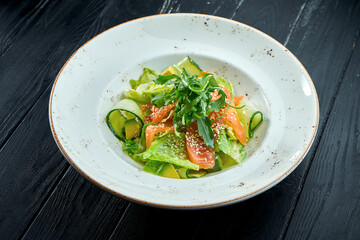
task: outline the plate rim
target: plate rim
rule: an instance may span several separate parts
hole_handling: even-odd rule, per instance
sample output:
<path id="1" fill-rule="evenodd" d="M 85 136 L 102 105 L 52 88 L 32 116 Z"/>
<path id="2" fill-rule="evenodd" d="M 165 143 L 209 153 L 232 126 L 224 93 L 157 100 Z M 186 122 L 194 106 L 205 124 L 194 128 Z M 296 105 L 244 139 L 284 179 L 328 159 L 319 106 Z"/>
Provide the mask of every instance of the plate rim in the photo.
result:
<path id="1" fill-rule="evenodd" d="M 319 121 L 319 101 L 315 86 L 311 77 L 303 65 L 293 53 L 281 43 L 269 35 L 253 27 L 241 22 L 231 19 L 208 14 L 192 13 L 165 13 L 163 14 L 156 14 L 130 20 L 119 24 L 105 30 L 89 39 L 76 50 L 67 60 L 58 73 L 54 82 L 51 90 L 48 109 L 49 111 L 49 118 L 50 128 L 54 139 L 58 147 L 65 158 L 78 172 L 91 182 L 106 191 L 118 197 L 137 203 L 149 206 L 153 206 L 162 208 L 185 209 L 194 209 L 218 207 L 246 200 L 259 194 L 275 186 L 294 171 L 296 167 L 300 164 L 308 152 L 314 141 L 318 129 Z M 216 18 L 242 25 L 268 37 L 285 49 L 299 64 L 310 81 L 316 102 L 316 114 L 315 125 L 314 125 L 311 138 L 301 156 L 299 156 L 289 169 L 279 177 L 257 190 L 242 196 L 228 200 L 214 203 L 193 205 L 183 205 L 165 204 L 146 201 L 123 194 L 113 190 L 97 181 L 91 177 L 80 168 L 76 164 L 68 155 L 61 143 L 53 125 L 52 110 L 52 102 L 55 88 L 58 80 L 63 71 L 71 59 L 75 56 L 77 52 L 90 42 L 104 33 L 120 26 L 131 22 L 153 17 L 164 16 L 168 16 L 171 15 L 192 15 Z"/>

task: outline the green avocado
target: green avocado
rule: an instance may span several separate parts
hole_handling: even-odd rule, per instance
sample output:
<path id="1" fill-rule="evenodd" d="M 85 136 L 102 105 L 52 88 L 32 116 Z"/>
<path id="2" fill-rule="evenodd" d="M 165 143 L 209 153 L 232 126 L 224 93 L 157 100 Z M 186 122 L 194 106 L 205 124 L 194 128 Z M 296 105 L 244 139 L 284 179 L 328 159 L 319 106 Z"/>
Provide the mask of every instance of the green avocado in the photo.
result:
<path id="1" fill-rule="evenodd" d="M 142 129 L 142 123 L 136 120 L 138 119 L 135 118 L 133 119 L 127 120 L 125 123 L 125 132 L 126 140 L 129 140 L 134 138 L 139 137 Z"/>

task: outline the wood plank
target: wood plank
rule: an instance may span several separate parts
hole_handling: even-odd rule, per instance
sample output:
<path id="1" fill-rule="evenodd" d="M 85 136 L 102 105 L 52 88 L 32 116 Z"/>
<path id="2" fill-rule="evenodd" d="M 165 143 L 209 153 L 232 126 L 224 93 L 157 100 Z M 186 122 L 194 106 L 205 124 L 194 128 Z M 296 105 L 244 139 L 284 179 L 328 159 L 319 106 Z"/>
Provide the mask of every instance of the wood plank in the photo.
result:
<path id="1" fill-rule="evenodd" d="M 130 203 L 121 220 L 116 227 L 116 231 L 114 231 L 110 238 L 111 240 L 143 239 L 155 239 L 159 237 L 167 239 L 175 238 L 176 239 L 204 239 L 202 238 L 193 238 L 192 233 L 197 230 L 202 217 L 209 210 L 189 211 L 185 211 L 161 209 Z M 209 238 L 213 240 L 217 238 Z"/>
<path id="2" fill-rule="evenodd" d="M 8 129 L 1 129 L 0 142 L 5 140 L 3 133 L 10 133 L 17 123 L 12 122 L 23 119 L 20 115 L 31 110 L 33 113 L 25 118 L 19 128 L 1 149 L 0 154 L 2 165 L 0 172 L 0 189 L 1 187 L 0 200 L 1 206 L 7 206 L 0 210 L 0 227 L 1 237 L 8 239 L 18 238 L 31 221 L 60 179 L 68 165 L 63 159 L 52 138 L 49 127 L 47 109 L 50 91 L 49 82 L 53 81 L 60 66 L 71 53 L 76 45 L 72 42 L 80 39 L 88 25 L 96 18 L 95 12 L 102 9 L 102 5 L 94 2 L 80 3 L 75 4 L 70 1 L 65 1 L 61 7 L 55 2 L 44 9 L 40 19 L 32 26 L 25 29 L 0 59 L 1 72 L 0 85 L 0 96 L 1 114 L 11 107 L 13 101 L 19 109 L 13 109 L 16 115 L 7 117 L 4 121 L 0 121 L 0 126 Z M 33 109 L 28 101 L 38 102 Z M 72 18 L 75 22 L 68 22 L 70 15 L 77 15 Z M 64 39 L 69 49 L 63 50 Z M 81 7 L 87 12 L 76 13 Z M 56 25 L 59 35 L 53 34 Z M 83 23 L 75 23 L 82 18 Z M 60 44 L 58 47 L 50 44 Z M 63 62 L 58 62 L 62 57 Z M 48 91 L 42 92 L 47 87 Z M 55 65 L 58 69 L 52 69 Z M 33 89 L 38 84 L 37 89 Z M 63 12 L 66 8 L 67 13 Z M 62 16 L 58 16 L 62 12 Z"/>
<path id="3" fill-rule="evenodd" d="M 360 239 L 360 160 L 360 109 L 358 104 L 360 100 L 360 38 L 358 38 L 353 56 L 347 69 L 333 108 L 317 151 L 310 170 L 305 182 L 301 196 L 291 222 L 290 226 L 286 235 L 286 239 Z"/>
<path id="4" fill-rule="evenodd" d="M 293 26 L 298 19 L 298 14 L 302 12 L 305 5 L 306 0 L 298 0 L 294 1 L 290 4 L 287 0 L 269 1 L 256 1 L 256 2 L 247 0 L 227 1 L 200 1 L 184 0 L 178 7 L 171 6 L 166 10 L 174 12 L 189 12 L 207 14 L 228 18 L 247 24 L 260 30 L 271 36 L 280 42 L 284 42 Z M 286 12 L 284 12 L 284 8 L 286 8 Z"/>
<path id="5" fill-rule="evenodd" d="M 40 9 L 40 13 L 35 16 L 17 37 L 13 38 L 5 53 L 0 58 L 1 73 L 0 84 L 0 149 L 8 138 L 41 95 L 49 84 L 53 82 L 59 70 L 66 60 L 75 50 L 78 45 L 79 41 L 90 25 L 101 12 L 105 5 L 106 1 L 98 1 L 94 0 L 81 2 L 79 1 L 66 0 L 61 2 L 55 1 L 51 1 L 44 7 Z"/>
<path id="6" fill-rule="evenodd" d="M 332 105 L 331 99 L 336 94 L 343 71 L 351 54 L 352 48 L 352 42 L 355 36 L 357 27 L 360 22 L 359 8 L 356 1 L 336 3 L 325 1 L 311 1 L 299 6 L 299 13 L 293 14 L 293 24 L 289 26 L 287 36 L 282 35 L 276 39 L 281 39 L 302 62 L 308 70 L 313 79 L 318 91 L 320 102 L 320 107 L 323 113 L 329 112 Z M 250 200 L 235 205 L 213 210 L 203 213 L 188 213 L 188 218 L 197 218 L 199 223 L 197 230 L 191 229 L 187 233 L 195 239 L 200 238 L 225 238 L 231 236 L 239 236 L 250 239 L 271 239 L 281 237 L 284 233 L 296 203 L 302 184 L 303 179 L 309 167 L 311 157 L 314 153 L 318 143 L 318 137 L 308 156 L 295 172 L 288 177 L 281 183 L 270 190 Z M 118 236 L 131 227 L 125 222 L 120 222 L 113 235 Z M 246 14 L 248 9 L 256 9 L 260 7 L 253 2 L 242 11 L 241 17 L 243 22 L 247 22 Z M 122 220 L 131 222 L 131 216 L 135 216 L 136 206 L 128 210 Z M 151 217 L 140 218 L 140 223 L 151 225 L 147 228 L 152 229 L 156 224 L 151 221 Z M 327 113 L 321 116 L 319 135 L 320 136 L 325 125 Z M 172 211 L 168 211 L 165 219 L 179 219 Z M 259 14 L 249 11 L 247 17 L 252 19 Z M 140 229 L 135 231 L 134 236 L 144 236 Z M 267 21 L 258 20 L 258 22 L 271 25 L 272 21 L 268 19 Z M 273 9 L 286 9 L 286 4 Z M 140 214 L 147 216 L 145 208 Z M 176 224 L 182 223 L 181 218 Z M 165 223 L 165 228 L 171 226 Z M 280 23 L 274 23 L 275 27 Z M 268 28 L 264 25 L 263 30 Z"/>
<path id="7" fill-rule="evenodd" d="M 28 0 L 13 1 L 5 3 L 0 3 L 0 56 L 2 56 L 11 45 L 17 38 L 24 28 L 31 24 L 33 19 L 40 14 L 42 9 L 46 6 L 47 2 L 46 0 L 40 0 L 36 1 Z"/>
<path id="8" fill-rule="evenodd" d="M 9 140 L 5 147 L 0 152 L 1 165 L 0 172 L 0 207 L 0 231 L 2 239 L 17 239 L 32 219 L 32 216 L 37 213 L 38 209 L 48 197 L 61 174 L 69 165 L 63 158 L 56 145 L 50 132 L 47 113 L 48 97 L 50 93 L 50 88 L 42 96 L 40 100 L 33 110 L 34 114 L 29 114 L 24 120 L 19 128 Z"/>
<path id="9" fill-rule="evenodd" d="M 127 201 L 116 197 L 91 184 L 71 167 L 68 170 L 58 185 L 48 201 L 22 239 L 107 239 L 111 234 L 113 229 L 121 217 L 128 204 Z"/>

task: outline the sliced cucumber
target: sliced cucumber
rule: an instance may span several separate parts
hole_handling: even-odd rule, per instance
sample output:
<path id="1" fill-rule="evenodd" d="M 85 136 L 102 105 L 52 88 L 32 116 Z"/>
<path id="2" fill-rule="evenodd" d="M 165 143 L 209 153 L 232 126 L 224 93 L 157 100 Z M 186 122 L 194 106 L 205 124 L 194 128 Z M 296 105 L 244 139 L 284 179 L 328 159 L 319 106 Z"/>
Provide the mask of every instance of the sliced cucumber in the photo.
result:
<path id="1" fill-rule="evenodd" d="M 132 119 L 137 122 L 140 127 L 139 134 L 143 125 L 144 124 L 141 117 L 141 111 L 137 104 L 133 101 L 128 99 L 123 99 L 116 104 L 108 113 L 105 120 L 109 128 L 112 132 L 119 140 L 124 141 L 134 138 L 135 137 L 128 137 L 131 135 L 129 129 L 126 137 L 126 132 L 125 125 Z M 139 136 L 135 131 L 132 136 Z"/>
<path id="2" fill-rule="evenodd" d="M 188 55 L 187 57 L 181 60 L 181 61 L 174 65 L 172 65 L 168 67 L 161 72 L 161 75 L 167 76 L 168 75 L 176 74 L 177 75 L 181 75 L 182 70 L 185 69 L 188 73 L 200 75 L 202 71 L 202 70 L 197 63 L 192 60 Z"/>
<path id="3" fill-rule="evenodd" d="M 200 75 L 202 71 L 202 70 L 197 63 L 196 63 L 188 56 L 175 65 L 173 66 L 176 68 L 180 70 L 180 72 L 181 72 L 183 68 L 188 72 L 191 74 L 195 74 Z"/>
<path id="4" fill-rule="evenodd" d="M 199 171 L 193 170 L 188 170 L 187 173 L 187 177 L 190 178 L 199 178 L 204 176 L 208 173 L 207 172 L 206 170 L 197 170 Z"/>
<path id="5" fill-rule="evenodd" d="M 204 176 L 208 173 L 207 170 L 202 169 L 197 171 L 185 168 L 179 168 L 178 167 L 177 172 L 181 179 L 195 178 L 199 178 Z"/>
<path id="6" fill-rule="evenodd" d="M 245 106 L 240 109 L 236 109 L 238 115 L 240 120 L 244 127 L 246 134 L 249 139 L 253 137 L 254 131 L 261 123 L 263 120 L 263 113 L 249 106 L 242 103 L 238 104 L 240 105 L 244 105 Z"/>
<path id="7" fill-rule="evenodd" d="M 111 110 L 118 109 L 122 109 L 127 110 L 127 112 L 137 115 L 139 117 L 141 117 L 142 113 L 137 103 L 134 101 L 130 99 L 123 99 L 121 100 L 111 108 Z M 134 116 L 125 112 L 123 113 L 125 117 L 125 118 L 130 119 L 135 118 Z"/>
<path id="8" fill-rule="evenodd" d="M 263 120 L 263 116 L 262 112 L 258 111 L 257 111 L 253 113 L 250 119 L 249 130 L 249 135 L 252 139 L 254 131 L 260 124 Z"/>
<path id="9" fill-rule="evenodd" d="M 214 167 L 211 169 L 207 169 L 207 172 L 210 173 L 220 171 L 223 169 L 222 162 L 220 157 L 219 154 L 216 154 L 215 163 Z"/>
<path id="10" fill-rule="evenodd" d="M 120 111 L 116 110 L 113 110 L 109 112 L 106 118 L 106 121 L 108 126 L 114 135 L 119 139 L 123 141 L 124 141 L 126 137 L 124 133 L 124 126 L 126 121 L 127 121 Z"/>

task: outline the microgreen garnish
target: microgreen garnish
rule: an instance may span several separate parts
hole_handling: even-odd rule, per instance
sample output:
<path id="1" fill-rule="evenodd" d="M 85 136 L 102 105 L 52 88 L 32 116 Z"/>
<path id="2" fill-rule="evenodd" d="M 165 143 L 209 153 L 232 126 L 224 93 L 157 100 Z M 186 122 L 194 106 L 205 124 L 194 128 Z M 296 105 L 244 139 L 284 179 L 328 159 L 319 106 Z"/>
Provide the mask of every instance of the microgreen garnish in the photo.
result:
<path id="1" fill-rule="evenodd" d="M 185 126 L 190 126 L 191 123 L 195 121 L 197 122 L 199 136 L 202 136 L 207 146 L 214 148 L 214 135 L 211 127 L 212 123 L 208 116 L 212 111 L 219 112 L 225 105 L 226 93 L 219 87 L 212 73 L 203 74 L 200 78 L 196 74 L 192 75 L 188 73 L 184 68 L 181 76 L 175 75 L 163 76 L 161 75 L 153 81 L 157 84 L 166 85 L 174 85 L 173 89 L 169 92 L 158 95 L 152 98 L 151 103 L 159 107 L 170 104 L 174 102 L 175 104 L 174 118 L 173 120 L 176 132 L 183 130 Z M 220 97 L 214 101 L 211 101 L 213 97 L 211 93 L 215 92 L 216 89 Z"/>

